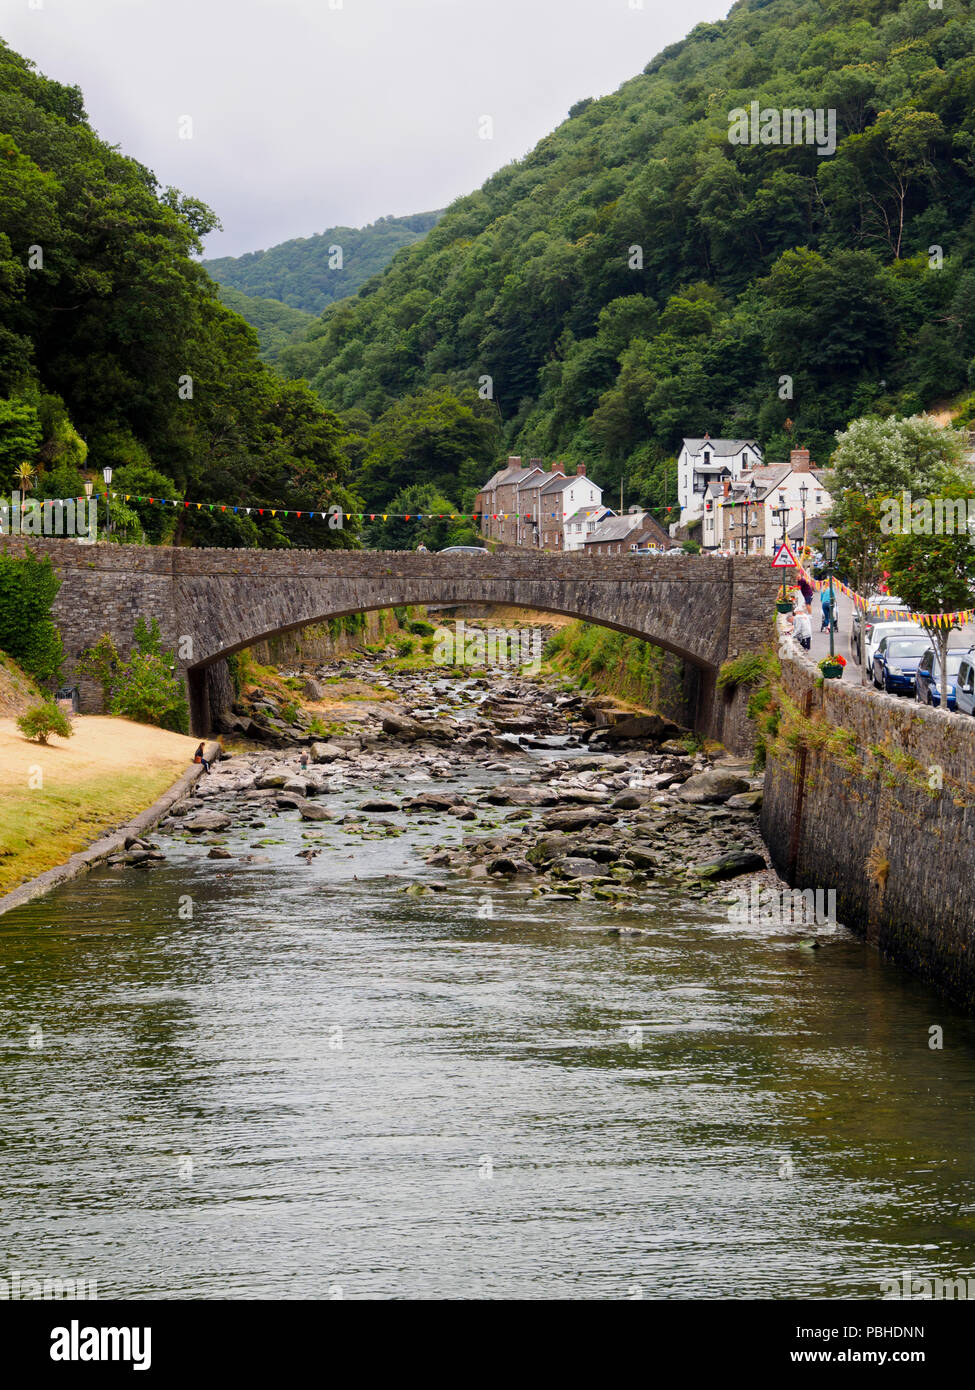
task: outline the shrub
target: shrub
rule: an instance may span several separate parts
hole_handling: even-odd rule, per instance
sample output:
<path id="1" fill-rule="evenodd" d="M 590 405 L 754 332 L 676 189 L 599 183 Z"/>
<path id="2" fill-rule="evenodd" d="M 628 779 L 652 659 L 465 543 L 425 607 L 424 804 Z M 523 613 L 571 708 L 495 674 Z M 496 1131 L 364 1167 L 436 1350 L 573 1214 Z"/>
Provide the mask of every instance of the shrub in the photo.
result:
<path id="1" fill-rule="evenodd" d="M 117 680 L 124 664 L 112 639 L 108 634 L 103 634 L 93 646 L 82 653 L 75 668 L 77 676 L 95 681 L 101 688 L 104 710 L 109 709 Z"/>
<path id="2" fill-rule="evenodd" d="M 46 744 L 49 736 L 54 735 L 64 738 L 71 738 L 73 731 L 71 725 L 64 713 L 57 704 L 52 701 L 34 706 L 17 719 L 17 725 L 26 738 Z"/>
<path id="3" fill-rule="evenodd" d="M 415 641 L 411 638 L 403 638 L 395 643 L 395 651 L 397 656 L 401 658 L 407 657 L 413 654 L 415 647 Z"/>
<path id="4" fill-rule="evenodd" d="M 169 669 L 164 656 L 136 651 L 120 673 L 119 684 L 110 706 L 111 714 L 182 733 L 189 733 L 189 711 L 182 682 Z"/>
<path id="5" fill-rule="evenodd" d="M 407 625 L 409 632 L 417 636 L 424 637 L 429 637 L 433 636 L 436 630 L 433 625 L 426 621 L 417 619 L 410 621 Z"/>
<path id="6" fill-rule="evenodd" d="M 49 560 L 38 560 L 29 550 L 22 559 L 0 554 L 0 647 L 37 680 L 44 682 L 55 680 L 59 675 L 63 657 L 61 638 L 50 617 L 51 608 L 61 583 Z"/>
<path id="7" fill-rule="evenodd" d="M 761 684 L 767 676 L 765 659 L 762 655 L 754 653 L 746 653 L 727 661 L 721 666 L 717 679 L 718 686 L 731 692 L 740 686 L 750 687 Z"/>

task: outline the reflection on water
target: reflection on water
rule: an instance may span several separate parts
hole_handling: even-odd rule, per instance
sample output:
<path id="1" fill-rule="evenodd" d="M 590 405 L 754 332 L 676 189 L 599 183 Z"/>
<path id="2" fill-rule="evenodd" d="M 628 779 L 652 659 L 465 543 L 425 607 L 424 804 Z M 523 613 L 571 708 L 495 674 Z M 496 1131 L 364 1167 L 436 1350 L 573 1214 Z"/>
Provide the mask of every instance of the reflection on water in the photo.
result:
<path id="1" fill-rule="evenodd" d="M 152 872 L 102 871 L 0 920 L 0 1031 L 3 1043 L 3 1234 L 7 1270 L 97 1278 L 99 1297 L 636 1297 L 879 1297 L 881 1280 L 905 1270 L 951 1277 L 973 1274 L 975 1026 L 840 930 L 817 953 L 800 949 L 798 936 L 731 925 L 712 908 L 678 905 L 661 890 L 640 914 L 593 903 L 543 902 L 521 889 L 490 887 L 492 917 L 477 916 L 486 886 L 422 868 L 413 848 L 448 838 L 444 826 L 411 824 L 398 839 L 364 841 L 331 824 L 323 829 L 327 850 L 310 864 L 294 857 L 308 828 L 287 815 L 268 823 L 267 865 L 206 861 L 203 848 L 166 843 L 170 861 Z M 606 929 L 631 922 L 652 928 L 644 938 L 609 936 Z M 419 877 L 446 890 L 417 898 L 400 891 Z M 929 1050 L 931 1025 L 944 1027 L 944 1050 Z M 256 839 L 254 830 L 230 838 L 236 854 Z"/>

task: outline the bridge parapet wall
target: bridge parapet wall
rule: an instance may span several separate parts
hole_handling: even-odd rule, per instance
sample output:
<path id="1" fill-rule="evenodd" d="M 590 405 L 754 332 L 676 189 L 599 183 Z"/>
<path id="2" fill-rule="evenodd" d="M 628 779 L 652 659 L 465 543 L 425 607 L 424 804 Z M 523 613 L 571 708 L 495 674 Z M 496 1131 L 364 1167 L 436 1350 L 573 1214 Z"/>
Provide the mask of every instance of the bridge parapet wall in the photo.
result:
<path id="1" fill-rule="evenodd" d="M 88 545 L 64 540 L 6 538 L 0 548 L 19 555 L 27 548 L 52 559 L 63 580 L 53 614 L 62 632 L 69 669 L 82 650 L 107 631 L 123 653 L 128 652 L 136 619 L 156 617 L 166 644 L 178 651 L 192 693 L 198 732 L 206 732 L 207 709 L 199 688 L 203 669 L 258 640 L 347 613 L 412 604 L 494 602 L 567 615 L 602 624 L 642 638 L 680 656 L 700 672 L 695 725 L 715 737 L 728 733 L 715 725 L 714 681 L 721 662 L 743 650 L 765 645 L 778 577 L 760 558 L 699 556 L 599 556 L 518 550 L 483 557 L 415 552 L 234 550 Z M 97 694 L 83 685 L 86 708 Z"/>

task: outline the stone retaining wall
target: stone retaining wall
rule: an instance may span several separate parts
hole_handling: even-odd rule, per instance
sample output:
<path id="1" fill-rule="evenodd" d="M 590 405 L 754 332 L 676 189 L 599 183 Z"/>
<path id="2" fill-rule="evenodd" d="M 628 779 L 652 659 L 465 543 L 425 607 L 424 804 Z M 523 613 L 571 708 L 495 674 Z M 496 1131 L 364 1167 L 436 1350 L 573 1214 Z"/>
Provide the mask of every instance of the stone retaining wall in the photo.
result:
<path id="1" fill-rule="evenodd" d="M 836 889 L 837 918 L 904 966 L 927 979 L 968 1010 L 975 1011 L 975 720 L 840 680 L 820 681 L 817 667 L 798 654 L 782 659 L 782 687 L 800 713 L 797 720 L 786 713 L 784 723 L 800 730 L 795 748 L 783 747 L 779 738 L 767 764 L 762 829 L 776 869 L 796 888 Z"/>

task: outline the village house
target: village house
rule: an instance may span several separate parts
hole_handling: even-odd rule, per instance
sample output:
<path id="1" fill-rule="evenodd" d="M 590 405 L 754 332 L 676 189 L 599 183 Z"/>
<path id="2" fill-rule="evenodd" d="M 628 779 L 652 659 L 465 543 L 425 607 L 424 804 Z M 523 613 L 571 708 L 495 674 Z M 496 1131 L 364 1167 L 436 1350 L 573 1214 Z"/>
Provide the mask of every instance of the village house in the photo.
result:
<path id="1" fill-rule="evenodd" d="M 564 549 L 569 550 L 581 550 L 603 520 L 615 516 L 611 509 L 601 504 L 597 507 L 583 507 L 565 520 L 564 527 Z"/>
<path id="2" fill-rule="evenodd" d="M 670 537 L 648 513 L 636 510 L 620 515 L 611 515 L 601 522 L 585 540 L 585 554 L 626 554 L 638 549 L 649 548 L 668 549 L 672 543 Z"/>
<path id="3" fill-rule="evenodd" d="M 525 468 L 519 456 L 510 456 L 504 468 L 493 475 L 476 495 L 475 510 L 480 516 L 480 531 L 484 539 L 517 546 L 542 547 L 553 550 L 581 549 L 586 536 L 610 510 L 601 503 L 602 490 L 587 477 L 585 464 L 577 464 L 574 472 L 567 475 L 562 463 L 553 464 L 549 470 L 540 459 L 531 459 Z"/>
<path id="4" fill-rule="evenodd" d="M 748 553 L 772 555 L 782 539 L 781 508 L 787 508 L 786 528 L 790 533 L 797 525 L 801 539 L 803 518 L 807 524 L 830 509 L 833 500 L 825 485 L 825 473 L 812 467 L 808 449 L 793 449 L 788 463 L 773 463 L 756 467 L 738 479 L 709 484 L 705 492 L 701 539 L 702 549 L 741 553 L 746 551 L 746 532 Z"/>
<path id="5" fill-rule="evenodd" d="M 681 509 L 679 525 L 684 527 L 701 516 L 705 509 L 705 495 L 710 484 L 736 481 L 744 473 L 761 465 L 763 461 L 761 447 L 753 440 L 712 439 L 707 433 L 703 438 L 684 438 L 678 458 L 678 502 Z"/>
<path id="6" fill-rule="evenodd" d="M 601 505 L 602 490 L 586 476 L 586 465 L 581 463 L 576 466 L 575 474 L 567 476 L 560 473 L 554 476 L 540 490 L 540 529 L 541 547 L 555 551 L 566 549 L 566 522 L 580 511 L 591 509 L 598 510 Z"/>
<path id="7" fill-rule="evenodd" d="M 518 456 L 508 457 L 506 466 L 494 474 L 477 495 L 474 508 L 481 516 L 481 532 L 485 539 L 491 539 L 510 545 L 536 545 L 540 505 L 538 499 L 540 487 L 550 479 L 539 459 L 530 460 L 527 468 L 522 466 L 522 459 Z"/>

